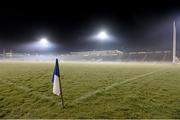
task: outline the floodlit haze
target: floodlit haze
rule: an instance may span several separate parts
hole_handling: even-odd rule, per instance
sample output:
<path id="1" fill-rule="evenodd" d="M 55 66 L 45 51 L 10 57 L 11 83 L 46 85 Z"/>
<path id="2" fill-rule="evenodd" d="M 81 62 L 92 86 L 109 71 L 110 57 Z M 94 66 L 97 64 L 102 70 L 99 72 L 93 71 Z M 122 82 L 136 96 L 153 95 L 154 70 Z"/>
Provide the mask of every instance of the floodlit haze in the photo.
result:
<path id="1" fill-rule="evenodd" d="M 180 12 L 176 3 L 171 4 L 167 3 L 165 4 L 161 3 L 160 5 L 152 3 L 153 4 L 135 3 L 130 4 L 128 3 L 105 3 L 99 2 L 89 4 L 81 3 L 65 3 L 51 4 L 49 3 L 29 4 L 29 6 L 18 5 L 10 5 L 1 7 L 0 22 L 0 49 L 11 49 L 15 51 L 19 51 L 23 52 L 28 51 L 35 51 L 50 52 L 63 53 L 73 51 L 99 50 L 103 48 L 107 50 L 113 49 L 117 49 L 125 51 L 137 51 L 144 50 L 148 51 L 157 50 L 172 50 L 172 25 L 174 20 L 178 21 L 177 22 L 177 44 L 180 49 L 180 43 L 178 40 L 180 33 L 180 19 L 177 17 L 180 17 Z M 93 36 L 98 36 L 103 42 L 96 40 L 91 40 Z M 108 41 L 104 40 L 108 37 L 109 34 L 113 39 Z M 42 38 L 45 39 L 40 41 L 41 45 L 37 42 Z M 107 33 L 105 32 L 99 32 L 104 29 Z M 48 40 L 47 42 L 46 37 Z"/>

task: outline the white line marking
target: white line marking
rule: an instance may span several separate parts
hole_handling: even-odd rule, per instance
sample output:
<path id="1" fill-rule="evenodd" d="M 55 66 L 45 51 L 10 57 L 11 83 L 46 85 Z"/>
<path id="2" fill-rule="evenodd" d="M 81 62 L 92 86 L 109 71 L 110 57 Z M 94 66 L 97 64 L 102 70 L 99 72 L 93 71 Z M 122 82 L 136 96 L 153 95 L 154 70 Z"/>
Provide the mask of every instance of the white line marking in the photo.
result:
<path id="1" fill-rule="evenodd" d="M 127 79 L 121 82 L 117 82 L 112 84 L 111 85 L 104 88 L 99 89 L 93 92 L 88 93 L 85 95 L 78 98 L 72 101 L 74 102 L 71 103 L 77 103 L 90 97 L 97 94 L 97 93 L 101 93 L 102 92 L 107 91 L 115 87 L 128 82 L 133 80 L 147 76 L 155 73 L 161 70 L 159 70 L 151 72 L 136 76 L 132 78 Z"/>

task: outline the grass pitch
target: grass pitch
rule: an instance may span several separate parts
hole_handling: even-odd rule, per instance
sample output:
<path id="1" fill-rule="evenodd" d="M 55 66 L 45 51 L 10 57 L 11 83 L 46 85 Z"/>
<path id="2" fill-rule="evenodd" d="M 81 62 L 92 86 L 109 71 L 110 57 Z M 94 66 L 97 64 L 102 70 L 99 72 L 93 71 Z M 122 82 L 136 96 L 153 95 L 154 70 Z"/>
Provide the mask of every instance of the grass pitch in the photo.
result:
<path id="1" fill-rule="evenodd" d="M 65 109 L 62 109 L 60 97 L 53 95 L 52 90 L 51 78 L 54 67 L 54 63 L 42 62 L 32 63 L 34 62 L 0 62 L 0 118 L 180 118 L 180 65 L 164 64 L 152 64 L 130 63 L 129 64 L 123 63 L 72 63 L 70 62 L 60 63 L 60 67 L 61 75 L 64 75 L 64 79 L 61 79 L 65 104 Z"/>

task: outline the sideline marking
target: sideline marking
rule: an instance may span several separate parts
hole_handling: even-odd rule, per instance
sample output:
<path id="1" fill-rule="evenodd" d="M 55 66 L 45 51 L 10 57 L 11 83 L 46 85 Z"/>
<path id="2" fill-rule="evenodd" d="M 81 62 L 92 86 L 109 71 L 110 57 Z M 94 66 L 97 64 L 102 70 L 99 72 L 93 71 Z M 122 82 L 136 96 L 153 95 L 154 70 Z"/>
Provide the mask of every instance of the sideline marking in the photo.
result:
<path id="1" fill-rule="evenodd" d="M 116 82 L 112 84 L 111 85 L 104 88 L 101 88 L 93 92 L 88 93 L 85 95 L 78 98 L 74 100 L 73 101 L 72 103 L 74 103 L 74 102 L 77 103 L 90 97 L 98 93 L 99 93 L 110 90 L 111 89 L 115 87 L 123 84 L 136 79 L 145 77 L 146 76 L 153 74 L 162 70 L 162 69 L 159 70 L 150 72 L 136 76 L 132 78 L 130 78 L 120 82 Z"/>

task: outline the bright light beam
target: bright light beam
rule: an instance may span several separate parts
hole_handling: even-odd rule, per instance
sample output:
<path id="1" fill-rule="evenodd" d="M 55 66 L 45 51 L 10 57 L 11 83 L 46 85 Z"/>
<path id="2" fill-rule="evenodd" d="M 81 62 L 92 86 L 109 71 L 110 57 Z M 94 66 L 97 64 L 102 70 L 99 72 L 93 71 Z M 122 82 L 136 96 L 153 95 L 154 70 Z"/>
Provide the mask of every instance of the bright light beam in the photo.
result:
<path id="1" fill-rule="evenodd" d="M 47 39 L 45 38 L 41 38 L 40 43 L 42 46 L 47 47 L 49 43 Z"/>
<path id="2" fill-rule="evenodd" d="M 108 39 L 108 36 L 106 32 L 105 31 L 101 31 L 97 36 L 100 40 L 103 40 Z"/>
<path id="3" fill-rule="evenodd" d="M 37 51 L 35 50 L 40 51 L 46 51 L 51 50 L 57 46 L 52 42 L 47 39 L 47 38 L 44 37 L 39 39 L 38 40 L 28 44 L 27 46 L 28 48 L 34 50 L 32 51 Z"/>
<path id="4" fill-rule="evenodd" d="M 99 41 L 104 43 L 105 42 L 111 42 L 115 40 L 115 39 L 111 34 L 110 35 L 108 31 L 107 33 L 107 31 L 103 29 L 104 30 L 102 30 L 90 37 L 91 40 L 95 41 Z"/>

